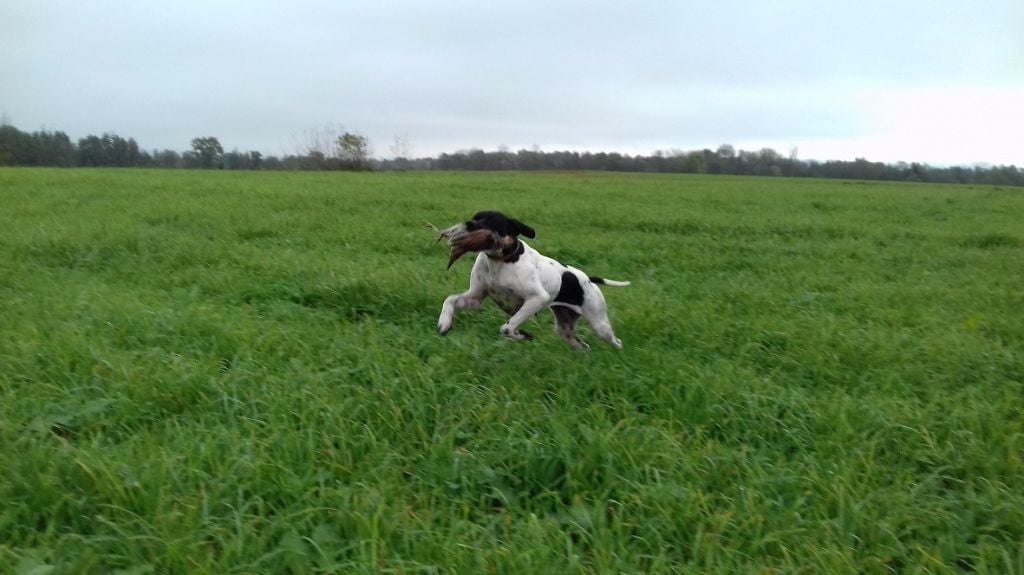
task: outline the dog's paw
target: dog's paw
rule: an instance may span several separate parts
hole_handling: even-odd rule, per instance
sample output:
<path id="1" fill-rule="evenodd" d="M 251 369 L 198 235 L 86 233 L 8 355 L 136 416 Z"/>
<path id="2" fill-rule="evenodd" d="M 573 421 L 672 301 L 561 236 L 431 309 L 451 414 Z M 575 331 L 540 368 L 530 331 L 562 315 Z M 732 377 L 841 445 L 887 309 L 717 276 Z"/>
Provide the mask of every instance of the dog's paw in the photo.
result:
<path id="1" fill-rule="evenodd" d="M 446 321 L 440 320 L 437 325 L 437 330 L 440 335 L 446 335 L 451 328 L 451 321 Z"/>
<path id="2" fill-rule="evenodd" d="M 514 329 L 506 324 L 501 326 L 500 333 L 506 337 L 520 341 L 525 340 L 532 340 L 533 336 L 531 333 Z"/>

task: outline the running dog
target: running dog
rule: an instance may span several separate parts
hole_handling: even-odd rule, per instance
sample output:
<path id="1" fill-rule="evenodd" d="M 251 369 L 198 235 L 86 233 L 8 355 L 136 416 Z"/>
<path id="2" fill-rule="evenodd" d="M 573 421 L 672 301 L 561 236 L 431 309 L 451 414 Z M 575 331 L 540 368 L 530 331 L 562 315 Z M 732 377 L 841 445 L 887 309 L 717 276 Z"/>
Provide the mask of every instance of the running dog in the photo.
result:
<path id="1" fill-rule="evenodd" d="M 582 316 L 590 323 L 596 334 L 617 349 L 622 349 L 622 341 L 615 336 L 607 314 L 607 305 L 598 285 L 619 287 L 628 286 L 629 282 L 612 280 L 587 275 L 579 269 L 565 265 L 536 251 L 519 237 L 535 238 L 534 228 L 496 211 L 482 211 L 474 215 L 469 221 L 441 230 L 437 241 L 445 237 L 451 249 L 447 268 L 464 254 L 473 251 L 478 253 L 470 275 L 470 285 L 468 291 L 448 296 L 444 301 L 437 325 L 438 332 L 445 335 L 451 328 L 455 310 L 477 309 L 488 296 L 503 310 L 511 316 L 500 328 L 501 335 L 518 340 L 532 339 L 532 334 L 518 329 L 523 322 L 546 306 L 554 313 L 557 334 L 575 349 L 586 350 L 590 347 L 578 338 L 575 329 L 577 320 Z"/>

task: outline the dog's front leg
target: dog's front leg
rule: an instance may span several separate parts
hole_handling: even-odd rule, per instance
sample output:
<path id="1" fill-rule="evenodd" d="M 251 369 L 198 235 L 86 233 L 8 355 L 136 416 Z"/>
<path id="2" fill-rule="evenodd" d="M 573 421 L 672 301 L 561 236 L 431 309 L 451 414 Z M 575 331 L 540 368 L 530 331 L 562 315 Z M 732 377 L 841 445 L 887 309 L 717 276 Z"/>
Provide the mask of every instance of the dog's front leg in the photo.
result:
<path id="1" fill-rule="evenodd" d="M 459 294 L 453 294 L 447 297 L 443 303 L 442 310 L 438 319 L 437 330 L 443 335 L 447 333 L 451 327 L 455 310 L 475 309 L 480 307 L 484 296 L 483 292 L 470 289 L 469 291 Z"/>
<path id="2" fill-rule="evenodd" d="M 444 301 L 437 325 L 438 332 L 444 336 L 451 328 L 455 311 L 479 308 L 483 300 L 487 297 L 486 280 L 486 273 L 481 263 L 481 258 L 478 259 L 471 271 L 469 289 L 465 292 L 448 296 Z"/>
<path id="3" fill-rule="evenodd" d="M 501 334 L 516 340 L 532 339 L 532 336 L 524 332 L 520 332 L 518 328 L 524 321 L 544 307 L 548 302 L 548 298 L 541 296 L 535 296 L 526 299 L 518 311 L 503 324 L 500 329 Z"/>

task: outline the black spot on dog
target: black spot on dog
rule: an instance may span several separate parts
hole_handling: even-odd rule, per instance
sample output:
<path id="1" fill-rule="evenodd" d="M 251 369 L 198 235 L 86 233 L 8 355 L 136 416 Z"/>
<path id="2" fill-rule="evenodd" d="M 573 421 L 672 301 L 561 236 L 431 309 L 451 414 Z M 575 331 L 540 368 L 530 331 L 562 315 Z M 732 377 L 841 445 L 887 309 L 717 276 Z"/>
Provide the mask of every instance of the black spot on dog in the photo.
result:
<path id="1" fill-rule="evenodd" d="M 562 306 L 553 306 L 550 308 L 555 316 L 560 329 L 573 330 L 576 322 L 580 316 L 580 314 L 573 310 Z"/>
<path id="2" fill-rule="evenodd" d="M 562 275 L 562 281 L 559 292 L 554 301 L 571 305 L 579 306 L 582 305 L 584 298 L 583 288 L 575 274 L 570 271 L 565 271 Z"/>

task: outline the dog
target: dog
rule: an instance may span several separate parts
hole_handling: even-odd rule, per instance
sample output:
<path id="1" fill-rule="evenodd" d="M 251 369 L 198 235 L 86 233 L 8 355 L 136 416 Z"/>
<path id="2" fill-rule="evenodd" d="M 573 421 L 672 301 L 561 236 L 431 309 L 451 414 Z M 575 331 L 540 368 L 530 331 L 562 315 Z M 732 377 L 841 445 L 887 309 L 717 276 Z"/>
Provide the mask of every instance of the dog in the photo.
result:
<path id="1" fill-rule="evenodd" d="M 535 230 L 522 222 L 496 211 L 480 211 L 467 222 L 441 230 L 438 239 L 447 238 L 451 249 L 448 268 L 464 254 L 473 251 L 478 253 L 470 275 L 470 285 L 468 291 L 448 296 L 444 301 L 437 325 L 438 332 L 445 335 L 451 328 L 455 311 L 477 309 L 488 296 L 511 317 L 499 328 L 502 335 L 517 340 L 533 339 L 532 334 L 518 329 L 522 323 L 546 306 L 553 312 L 557 334 L 572 347 L 580 351 L 590 349 L 576 334 L 576 323 L 581 315 L 588 321 L 597 335 L 617 349 L 622 349 L 622 342 L 615 335 L 608 317 L 606 303 L 598 285 L 619 287 L 628 286 L 629 282 L 612 280 L 587 275 L 579 269 L 565 265 L 536 251 L 519 237 L 535 239 Z"/>

